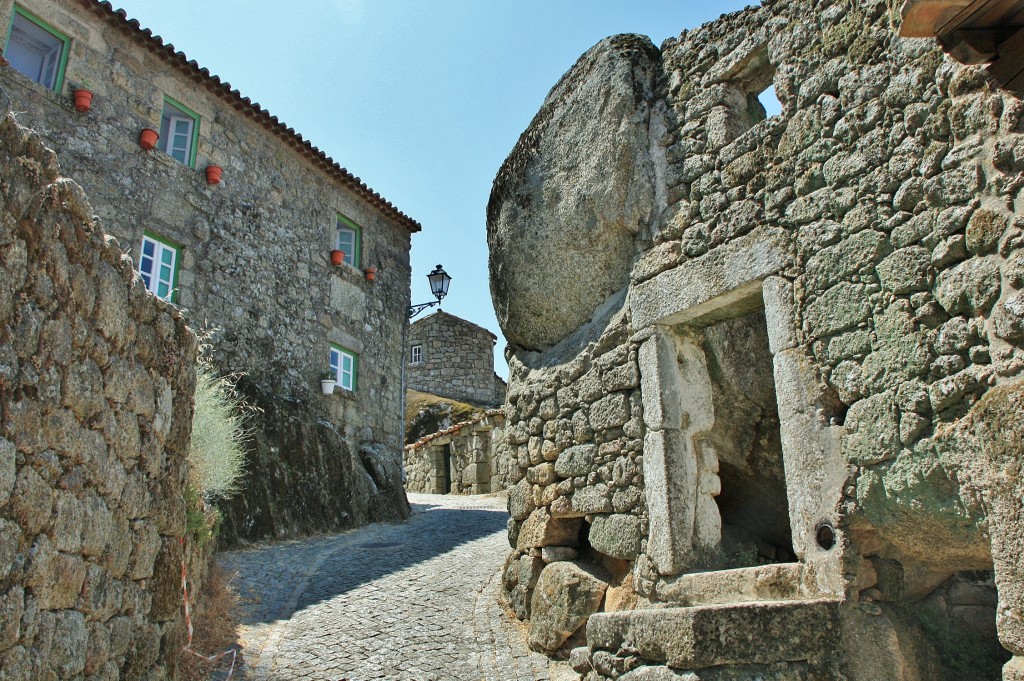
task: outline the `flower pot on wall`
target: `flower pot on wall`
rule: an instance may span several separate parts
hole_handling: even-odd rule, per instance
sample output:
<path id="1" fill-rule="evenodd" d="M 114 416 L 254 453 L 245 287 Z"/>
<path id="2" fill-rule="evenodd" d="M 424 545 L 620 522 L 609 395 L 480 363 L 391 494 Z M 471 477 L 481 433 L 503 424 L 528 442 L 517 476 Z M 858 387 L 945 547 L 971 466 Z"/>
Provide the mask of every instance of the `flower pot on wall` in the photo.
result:
<path id="1" fill-rule="evenodd" d="M 326 395 L 333 394 L 336 384 L 336 380 L 326 379 L 322 379 L 321 382 L 322 393 Z"/>
<path id="2" fill-rule="evenodd" d="M 366 280 L 371 282 L 375 281 L 376 276 L 377 272 L 377 267 L 367 267 L 364 271 L 365 276 Z"/>
<path id="3" fill-rule="evenodd" d="M 154 129 L 146 128 L 141 131 L 139 139 L 139 144 L 141 148 L 148 151 L 155 148 L 159 135 Z"/>
<path id="4" fill-rule="evenodd" d="M 331 263 L 332 265 L 339 266 L 344 263 L 345 255 L 344 251 L 338 250 L 336 249 L 331 251 L 330 255 Z"/>
<path id="5" fill-rule="evenodd" d="M 220 183 L 222 176 L 222 167 L 215 165 L 210 165 L 206 167 L 206 179 L 209 185 L 216 185 Z"/>
<path id="6" fill-rule="evenodd" d="M 83 113 L 90 110 L 93 97 L 93 93 L 87 89 L 78 89 L 73 92 L 73 99 L 76 110 Z"/>

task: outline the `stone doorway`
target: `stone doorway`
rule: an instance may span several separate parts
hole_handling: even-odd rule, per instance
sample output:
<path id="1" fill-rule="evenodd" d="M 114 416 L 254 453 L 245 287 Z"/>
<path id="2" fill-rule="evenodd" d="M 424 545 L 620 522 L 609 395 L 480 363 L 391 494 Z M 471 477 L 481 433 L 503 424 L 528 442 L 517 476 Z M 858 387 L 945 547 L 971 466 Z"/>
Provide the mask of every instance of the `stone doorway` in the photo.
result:
<path id="1" fill-rule="evenodd" d="M 817 449 L 817 442 L 798 442 L 809 433 L 799 418 L 799 404 L 779 405 L 777 386 L 794 382 L 788 367 L 776 354 L 787 347 L 786 336 L 793 334 L 791 297 L 777 294 L 786 288 L 772 278 L 772 282 L 750 282 L 688 308 L 668 313 L 647 329 L 639 354 L 644 409 L 646 497 L 651 520 L 647 553 L 657 573 L 668 576 L 696 570 L 748 567 L 770 563 L 791 563 L 803 558 L 792 523 L 801 498 L 791 499 L 786 472 L 793 464 L 786 458 L 805 455 L 804 449 Z"/>
<path id="2" fill-rule="evenodd" d="M 443 459 L 443 478 L 444 484 L 442 492 L 444 494 L 449 494 L 452 490 L 452 458 L 451 445 L 446 443 L 443 447 L 443 451 L 442 455 Z"/>
<path id="3" fill-rule="evenodd" d="M 702 430 L 693 432 L 694 448 L 707 476 L 713 475 L 717 466 L 718 485 L 709 480 L 705 491 L 713 496 L 720 520 L 720 563 L 727 567 L 745 567 L 760 564 L 795 560 L 791 534 L 776 392 L 764 310 L 762 308 L 703 326 L 685 326 L 677 329 L 680 345 L 691 345 L 680 354 L 683 362 L 693 362 L 695 357 L 703 354 L 703 370 L 683 369 L 690 384 L 682 387 L 710 397 L 711 413 L 700 416 Z M 693 421 L 692 415 L 684 412 L 683 421 Z"/>

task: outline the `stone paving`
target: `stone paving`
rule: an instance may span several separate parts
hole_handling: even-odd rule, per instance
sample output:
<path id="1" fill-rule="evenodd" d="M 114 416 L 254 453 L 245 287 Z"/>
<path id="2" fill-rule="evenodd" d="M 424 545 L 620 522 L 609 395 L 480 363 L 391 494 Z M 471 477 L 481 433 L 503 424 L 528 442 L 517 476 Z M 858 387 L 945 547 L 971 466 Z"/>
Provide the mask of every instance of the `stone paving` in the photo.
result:
<path id="1" fill-rule="evenodd" d="M 240 677 L 250 681 L 329 680 L 502 681 L 551 679 L 547 658 L 527 650 L 523 629 L 509 617 L 498 601 L 501 567 L 507 551 L 505 498 L 409 494 L 414 516 L 404 523 L 373 525 L 341 534 L 270 544 L 223 554 L 223 567 L 236 572 L 245 611 L 241 633 L 244 660 Z"/>

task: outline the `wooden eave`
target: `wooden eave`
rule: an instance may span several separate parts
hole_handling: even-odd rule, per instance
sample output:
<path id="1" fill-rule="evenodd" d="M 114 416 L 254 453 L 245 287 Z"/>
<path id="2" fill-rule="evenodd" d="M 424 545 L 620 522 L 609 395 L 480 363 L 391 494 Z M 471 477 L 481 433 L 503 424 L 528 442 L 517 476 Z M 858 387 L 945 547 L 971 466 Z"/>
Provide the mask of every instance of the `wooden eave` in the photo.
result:
<path id="1" fill-rule="evenodd" d="M 115 10 L 107 0 L 76 0 L 84 7 L 106 23 L 128 35 L 187 78 L 201 85 L 246 117 L 254 120 L 271 134 L 281 139 L 298 154 L 306 158 L 326 174 L 336 180 L 410 232 L 419 232 L 422 228 L 421 224 L 404 213 L 319 149 L 303 138 L 300 134 L 234 88 L 230 84 L 199 65 L 150 30 L 142 27 L 137 20 L 129 18 L 124 10 Z"/>
<path id="2" fill-rule="evenodd" d="M 963 64 L 984 65 L 989 76 L 999 87 L 1024 97 L 1024 0 L 906 0 L 902 8 L 903 21 L 899 34 L 904 37 L 933 37 L 950 56 Z"/>

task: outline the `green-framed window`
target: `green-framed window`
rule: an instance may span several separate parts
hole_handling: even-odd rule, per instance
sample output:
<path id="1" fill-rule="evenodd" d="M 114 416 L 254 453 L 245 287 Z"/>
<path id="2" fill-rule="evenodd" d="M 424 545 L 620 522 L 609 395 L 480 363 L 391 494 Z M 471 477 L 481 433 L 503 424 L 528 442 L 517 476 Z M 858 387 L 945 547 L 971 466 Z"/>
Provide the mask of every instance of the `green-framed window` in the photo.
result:
<path id="1" fill-rule="evenodd" d="M 59 91 L 62 87 L 69 50 L 70 40 L 68 36 L 15 4 L 4 50 L 4 56 L 14 68 L 34 81 L 53 91 Z"/>
<path id="2" fill-rule="evenodd" d="M 337 216 L 336 235 L 336 243 L 335 247 L 345 253 L 344 262 L 356 268 L 360 267 L 361 261 L 361 238 L 362 228 L 350 219 L 340 214 Z"/>
<path id="3" fill-rule="evenodd" d="M 143 237 L 139 262 L 139 271 L 147 289 L 155 295 L 171 302 L 177 302 L 177 290 L 181 247 L 162 238 L 147 232 Z"/>
<path id="4" fill-rule="evenodd" d="M 179 102 L 169 97 L 165 97 L 161 117 L 159 144 L 161 150 L 191 168 L 195 166 L 196 153 L 198 144 L 200 117 L 197 113 Z"/>
<path id="5" fill-rule="evenodd" d="M 335 377 L 336 382 L 339 387 L 353 392 L 357 390 L 358 378 L 358 354 L 344 347 L 332 344 L 330 352 L 330 368 Z"/>

